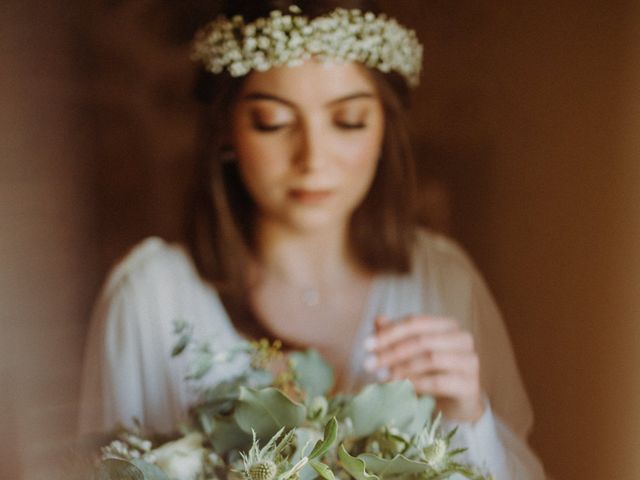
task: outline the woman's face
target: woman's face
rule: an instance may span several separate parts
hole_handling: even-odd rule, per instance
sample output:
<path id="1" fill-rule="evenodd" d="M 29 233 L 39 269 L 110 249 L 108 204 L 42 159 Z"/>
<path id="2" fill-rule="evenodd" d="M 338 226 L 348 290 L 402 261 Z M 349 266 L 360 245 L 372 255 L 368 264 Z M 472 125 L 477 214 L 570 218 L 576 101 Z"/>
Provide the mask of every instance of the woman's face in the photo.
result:
<path id="1" fill-rule="evenodd" d="M 377 90 L 366 69 L 355 64 L 324 64 L 311 60 L 299 66 L 274 68 L 265 72 L 254 72 L 246 80 L 234 108 L 232 118 L 232 139 L 242 178 L 258 207 L 260 219 L 302 231 L 346 225 L 353 211 L 362 201 L 372 182 L 376 169 L 384 133 L 384 118 L 383 109 Z"/>

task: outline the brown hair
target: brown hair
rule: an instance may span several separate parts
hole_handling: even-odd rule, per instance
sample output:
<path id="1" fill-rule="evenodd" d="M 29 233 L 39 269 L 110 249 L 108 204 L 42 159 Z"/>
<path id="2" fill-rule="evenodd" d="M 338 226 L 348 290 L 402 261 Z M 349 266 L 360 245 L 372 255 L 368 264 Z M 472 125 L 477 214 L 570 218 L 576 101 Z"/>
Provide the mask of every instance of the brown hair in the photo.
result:
<path id="1" fill-rule="evenodd" d="M 245 299 L 246 287 L 242 273 L 249 257 L 254 251 L 255 204 L 244 186 L 236 164 L 227 160 L 232 153 L 227 140 L 230 136 L 228 127 L 233 105 L 242 86 L 243 78 L 233 78 L 225 73 L 213 75 L 203 70 L 198 73 L 195 91 L 196 98 L 202 103 L 199 135 L 201 140 L 192 192 L 188 207 L 186 220 L 187 245 L 201 276 L 216 287 L 237 328 L 246 332 L 263 331 L 254 318 Z M 415 229 L 415 175 L 406 119 L 409 102 L 409 89 L 404 79 L 398 74 L 369 70 L 378 90 L 385 113 L 385 130 L 380 161 L 370 189 L 362 203 L 354 212 L 350 224 L 350 245 L 361 264 L 372 272 L 408 272 Z M 247 21 L 264 16 L 274 9 L 285 10 L 295 3 L 311 18 L 324 14 L 338 7 L 353 8 L 379 13 L 376 0 L 232 0 L 223 12 L 228 15 L 242 14 Z"/>

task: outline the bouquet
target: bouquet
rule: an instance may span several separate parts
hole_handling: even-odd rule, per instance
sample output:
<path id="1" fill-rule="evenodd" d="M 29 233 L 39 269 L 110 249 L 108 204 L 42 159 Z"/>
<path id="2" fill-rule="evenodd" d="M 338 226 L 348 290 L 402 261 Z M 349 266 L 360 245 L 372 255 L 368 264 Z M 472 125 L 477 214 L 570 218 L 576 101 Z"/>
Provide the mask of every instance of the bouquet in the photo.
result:
<path id="1" fill-rule="evenodd" d="M 172 355 L 190 354 L 189 381 L 201 380 L 212 370 L 241 355 L 249 358 L 249 365 L 241 375 L 216 385 L 199 387 L 199 402 L 191 409 L 190 424 L 182 426 L 181 437 L 162 442 L 146 437 L 141 429 L 124 431 L 109 445 L 102 449 L 102 455 L 94 475 L 94 480 L 320 480 L 446 479 L 456 474 L 475 480 L 488 479 L 473 467 L 457 462 L 456 457 L 465 450 L 449 447 L 456 430 L 445 434 L 440 427 L 440 415 L 434 416 L 434 401 L 429 397 L 417 396 L 409 380 L 369 385 L 357 394 L 329 393 L 333 383 L 333 371 L 315 350 L 282 354 L 280 342 L 259 341 L 243 343 L 226 352 L 215 352 L 209 342 L 194 342 L 192 328 L 187 322 L 177 322 L 176 329 L 178 340 Z"/>

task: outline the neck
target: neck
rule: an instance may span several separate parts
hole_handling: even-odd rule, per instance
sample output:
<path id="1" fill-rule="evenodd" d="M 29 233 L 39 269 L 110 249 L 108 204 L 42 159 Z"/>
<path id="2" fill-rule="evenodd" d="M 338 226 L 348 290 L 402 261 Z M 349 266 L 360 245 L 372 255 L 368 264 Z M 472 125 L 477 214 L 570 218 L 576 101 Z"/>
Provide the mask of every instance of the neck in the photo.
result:
<path id="1" fill-rule="evenodd" d="M 335 228 L 324 228 L 312 231 L 302 231 L 292 230 L 270 222 L 264 221 L 259 224 L 258 239 L 259 270 L 266 276 L 274 276 L 287 283 L 310 286 L 319 286 L 327 284 L 338 279 L 362 270 L 352 253 L 349 246 L 347 225 L 336 226 Z"/>

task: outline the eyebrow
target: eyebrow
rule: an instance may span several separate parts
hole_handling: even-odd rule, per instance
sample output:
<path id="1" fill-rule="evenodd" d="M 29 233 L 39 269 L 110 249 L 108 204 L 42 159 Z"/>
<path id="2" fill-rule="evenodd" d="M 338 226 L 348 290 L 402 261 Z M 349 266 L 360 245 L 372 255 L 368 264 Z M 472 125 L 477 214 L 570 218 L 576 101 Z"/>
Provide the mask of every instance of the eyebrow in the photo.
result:
<path id="1" fill-rule="evenodd" d="M 291 108 L 297 108 L 296 104 L 288 100 L 273 94 L 261 92 L 253 92 L 244 96 L 242 100 L 251 101 L 255 101 L 266 100 L 281 103 Z M 346 102 L 358 99 L 372 99 L 377 97 L 373 93 L 366 91 L 359 91 L 337 98 L 326 103 L 325 106 L 330 107 Z"/>

